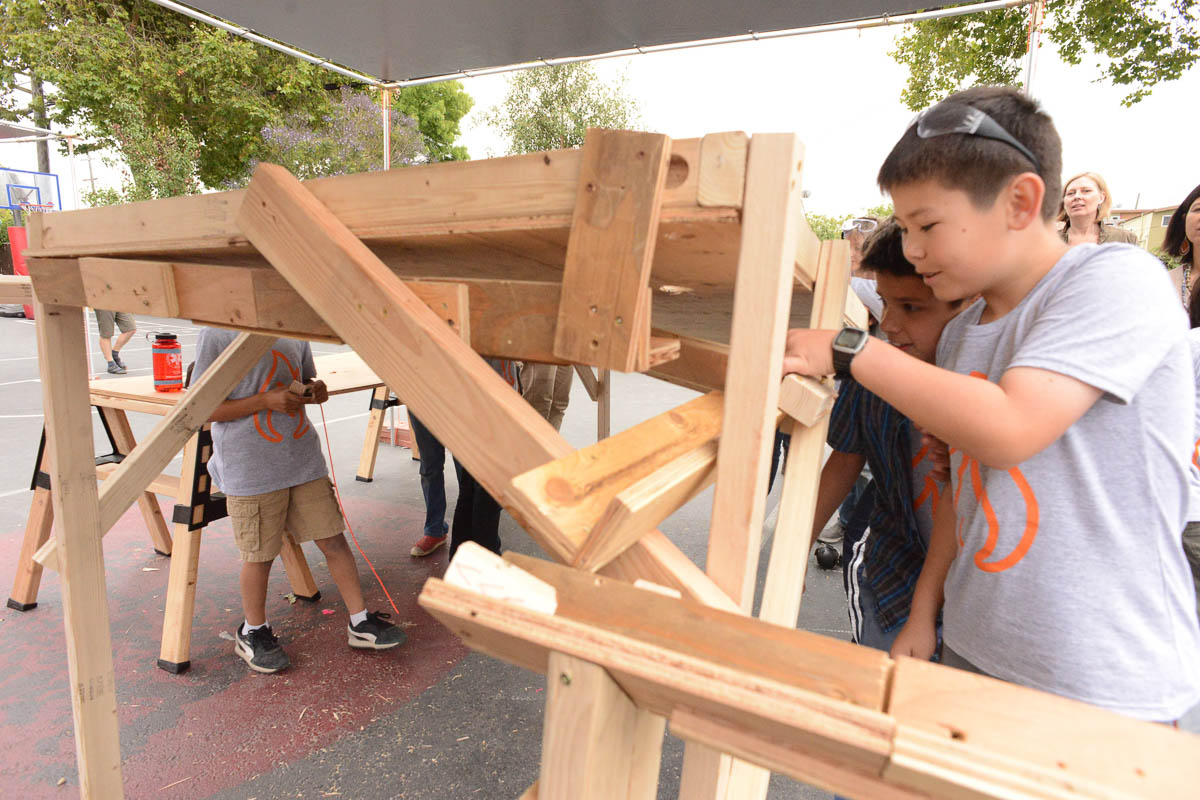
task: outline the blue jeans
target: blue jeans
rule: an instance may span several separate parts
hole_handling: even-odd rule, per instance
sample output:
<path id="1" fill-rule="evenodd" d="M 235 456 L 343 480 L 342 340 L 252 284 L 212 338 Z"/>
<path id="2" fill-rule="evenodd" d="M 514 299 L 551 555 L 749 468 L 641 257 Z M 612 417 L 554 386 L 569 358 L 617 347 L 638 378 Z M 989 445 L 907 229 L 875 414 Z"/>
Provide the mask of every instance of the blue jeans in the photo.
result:
<path id="1" fill-rule="evenodd" d="M 426 510 L 424 534 L 436 538 L 444 537 L 450 529 L 444 520 L 447 504 L 444 482 L 445 448 L 435 436 L 410 411 L 409 415 L 413 436 L 420 454 L 419 471 Z"/>

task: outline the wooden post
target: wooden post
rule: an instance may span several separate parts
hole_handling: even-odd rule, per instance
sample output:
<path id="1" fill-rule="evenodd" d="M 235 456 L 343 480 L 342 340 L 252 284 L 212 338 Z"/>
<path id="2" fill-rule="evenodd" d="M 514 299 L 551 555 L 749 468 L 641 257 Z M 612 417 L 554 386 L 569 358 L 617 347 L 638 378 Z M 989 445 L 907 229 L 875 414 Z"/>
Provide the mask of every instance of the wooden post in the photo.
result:
<path id="1" fill-rule="evenodd" d="M 39 485 L 34 490 L 34 497 L 29 510 L 25 532 L 17 562 L 13 588 L 6 607 L 19 611 L 28 611 L 36 607 L 43 567 L 33 559 L 34 554 L 49 540 L 53 525 L 54 515 L 50 490 Z M 51 459 L 48 446 L 42 450 L 41 458 L 35 468 L 35 472 L 51 473 Z"/>
<path id="2" fill-rule="evenodd" d="M 59 520 L 58 559 L 61 574 L 65 631 L 81 797 L 107 800 L 123 797 L 120 749 L 110 627 L 101 540 L 100 513 L 93 450 L 92 417 L 87 385 L 88 371 L 82 309 L 78 307 L 36 304 L 39 363 L 51 466 L 51 491 L 55 516 Z"/>
<path id="3" fill-rule="evenodd" d="M 603 668 L 569 655 L 550 653 L 547 671 L 547 694 L 543 736 L 542 764 L 537 797 L 541 800 L 609 800 L 614 797 L 635 800 L 653 800 L 656 796 L 665 718 L 638 708 Z"/>
<path id="4" fill-rule="evenodd" d="M 300 544 L 296 542 L 290 532 L 285 531 L 282 542 L 280 557 L 289 580 L 292 592 L 298 598 L 313 602 L 319 600 L 321 596 L 319 589 L 312 574 Z"/>
<path id="5" fill-rule="evenodd" d="M 610 434 L 611 426 L 611 372 L 607 369 L 600 369 L 598 373 L 597 386 L 598 399 L 597 404 L 597 436 L 598 440 L 606 439 Z"/>
<path id="6" fill-rule="evenodd" d="M 716 583 L 748 614 L 753 599 L 761 539 L 767 481 L 782 371 L 782 357 L 798 251 L 804 226 L 799 176 L 804 148 L 793 134 L 756 135 L 750 142 L 726 384 L 726 396 L 706 570 Z M 688 798 L 749 800 L 765 797 L 769 772 L 717 754 L 702 745 L 688 743 L 679 796 Z"/>
<path id="7" fill-rule="evenodd" d="M 164 611 L 163 628 L 158 667 L 174 674 L 182 673 L 190 667 L 190 640 L 193 620 L 199 555 L 203 526 L 192 530 L 189 522 L 174 522 L 174 548 L 171 560 Z M 193 490 L 202 455 L 198 452 L 198 436 L 191 436 L 184 445 L 180 483 L 180 495 L 177 499 L 178 506 L 191 508 L 193 504 Z"/>
<path id="8" fill-rule="evenodd" d="M 364 482 L 372 481 L 384 419 L 387 412 L 387 402 L 390 392 L 387 386 L 380 386 L 373 390 L 371 405 L 358 471 L 356 475 L 356 480 Z"/>

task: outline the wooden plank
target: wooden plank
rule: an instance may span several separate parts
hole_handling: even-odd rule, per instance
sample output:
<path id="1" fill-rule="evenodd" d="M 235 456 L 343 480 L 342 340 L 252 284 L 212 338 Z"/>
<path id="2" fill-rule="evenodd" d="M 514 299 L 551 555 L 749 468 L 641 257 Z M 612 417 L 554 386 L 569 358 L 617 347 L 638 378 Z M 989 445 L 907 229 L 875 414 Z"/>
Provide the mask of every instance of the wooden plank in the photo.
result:
<path id="1" fill-rule="evenodd" d="M 625 371 L 644 369 L 648 366 L 638 358 L 640 322 L 648 322 L 647 293 L 663 191 L 670 157 L 670 140 L 664 135 L 589 129 L 586 135 L 562 280 L 563 286 L 557 320 L 554 353 L 563 360 Z"/>
<path id="2" fill-rule="evenodd" d="M 11 304 L 31 304 L 33 300 L 33 292 L 31 279 L 27 276 L 7 275 L 0 275 L 0 303 Z"/>
<path id="3" fill-rule="evenodd" d="M 281 547 L 280 558 L 288 578 L 292 592 L 298 597 L 310 600 L 314 600 L 319 597 L 319 589 L 312 574 L 300 544 L 296 542 L 291 533 L 285 531 Z"/>
<path id="4" fill-rule="evenodd" d="M 700 397 L 615 435 L 513 478 L 506 492 L 510 502 L 523 519 L 561 539 L 560 548 L 578 552 L 610 502 L 619 492 L 680 456 L 714 439 L 720 433 L 721 394 L 714 393 Z"/>
<path id="5" fill-rule="evenodd" d="M 647 336 L 648 350 L 645 369 L 649 369 L 676 359 L 680 356 L 681 349 L 680 340 L 676 337 L 661 337 Z"/>
<path id="6" fill-rule="evenodd" d="M 677 458 L 616 494 L 589 534 L 573 565 L 588 571 L 594 571 L 604 566 L 643 536 L 653 530 L 671 514 L 710 485 L 715 478 L 717 443 L 712 441 Z"/>
<path id="7" fill-rule="evenodd" d="M 812 426 L 829 414 L 836 398 L 836 389 L 829 383 L 792 374 L 785 376 L 781 384 L 779 398 L 779 409 L 792 419 L 806 426 Z"/>
<path id="8" fill-rule="evenodd" d="M 742 243 L 735 291 L 729 362 L 725 383 L 727 395 L 705 571 L 748 613 L 753 601 L 774 427 L 770 420 L 778 405 L 784 338 L 789 318 L 793 280 L 807 278 L 796 269 L 808 255 L 803 246 L 810 233 L 804 223 L 799 174 L 804 150 L 795 135 L 755 135 L 750 144 L 743 215 Z M 691 746 L 685 754 L 684 777 L 699 798 L 732 797 L 748 800 L 765 796 L 765 775 L 714 759 L 701 747 Z M 728 769 L 733 779 L 724 779 Z"/>
<path id="9" fill-rule="evenodd" d="M 191 531 L 188 524 L 176 522 L 173 526 L 174 549 L 170 563 L 167 590 L 164 604 L 163 625 L 158 665 L 174 673 L 184 672 L 190 665 L 190 642 L 194 616 L 195 598 L 201 541 L 204 531 L 202 527 Z M 176 498 L 178 504 L 193 508 L 194 502 L 191 489 L 201 464 L 202 454 L 198 452 L 198 436 L 190 435 L 183 446 L 182 467 L 180 482 L 183 491 Z"/>
<path id="10" fill-rule="evenodd" d="M 803 424 L 791 426 L 791 441 L 784 475 L 777 521 L 759 615 L 763 620 L 786 626 L 796 626 L 801 602 L 811 546 L 813 520 L 834 393 L 828 384 L 790 375 L 784 380 L 781 392 L 781 407 L 788 399 L 792 416 Z M 849 249 L 847 243 L 839 240 L 823 242 L 810 327 L 820 329 L 835 328 L 841 323 L 850 277 Z M 811 392 L 801 408 L 795 403 L 802 388 Z"/>
<path id="11" fill-rule="evenodd" d="M 739 208 L 743 206 L 747 156 L 750 139 L 743 131 L 706 134 L 701 140 L 699 162 L 700 175 L 698 179 L 697 202 L 703 206 L 726 206 Z"/>
<path id="12" fill-rule="evenodd" d="M 519 800 L 539 800 L 539 783 L 535 781 L 520 797 Z"/>
<path id="13" fill-rule="evenodd" d="M 87 395 L 88 370 L 83 312 L 81 308 L 36 304 L 39 361 L 47 435 L 54 514 L 60 525 L 57 540 L 58 561 L 62 566 L 62 599 L 80 791 L 83 798 L 122 798 L 121 760 L 113 663 L 92 436 L 92 414 Z"/>
<path id="14" fill-rule="evenodd" d="M 42 565 L 35 560 L 34 556 L 49 540 L 53 525 L 53 510 L 50 490 L 39 488 L 34 490 L 21 547 L 17 560 L 12 591 L 7 606 L 19 610 L 29 610 L 36 605 L 43 569 Z M 48 470 L 48 454 L 43 459 L 42 469 Z"/>
<path id="15" fill-rule="evenodd" d="M 169 263 L 140 261 L 123 262 L 97 258 L 82 258 L 79 262 L 80 273 L 89 307 L 109 309 L 119 307 L 124 311 L 131 302 L 130 297 L 140 305 L 137 313 L 169 318 L 178 318 L 180 313 L 173 268 Z"/>
<path id="16" fill-rule="evenodd" d="M 559 653 L 551 653 L 548 658 L 546 703 L 538 796 L 550 800 L 610 800 L 616 798 L 651 800 L 656 797 L 664 719 L 638 708 L 602 668 L 577 658 Z"/>
<path id="17" fill-rule="evenodd" d="M 137 497 L 137 501 L 156 552 L 165 555 L 170 555 L 172 550 L 172 540 L 155 493 L 166 494 L 174 498 L 178 493 L 178 480 L 172 476 L 160 475 L 147 485 L 147 490 Z M 118 449 L 123 454 L 127 455 L 133 451 L 137 444 L 126 414 L 123 410 L 100 407 L 97 410 L 106 421 Z M 116 470 L 116 465 L 103 465 L 112 468 L 101 475 L 101 467 L 97 467 L 97 477 L 103 479 Z"/>
<path id="18" fill-rule="evenodd" d="M 802 216 L 798 170 L 804 148 L 792 135 L 758 135 L 752 140 L 748 168 L 741 254 L 726 386 L 727 390 L 707 560 L 707 573 L 748 612 L 754 592 L 770 459 L 768 454 L 774 439 L 774 413 L 778 406 L 784 340 L 791 289 L 792 254 L 796 251 L 797 233 L 792 221 Z"/>
<path id="19" fill-rule="evenodd" d="M 573 149 L 463 162 L 451 162 L 308 181 L 304 185 L 362 240 L 403 239 L 439 231 L 470 232 L 527 227 L 535 221 L 544 227 L 556 225 L 566 229 L 574 208 L 583 153 Z M 247 194 L 245 190 L 164 199 L 147 203 L 56 213 L 53 219 L 30 218 L 30 256 L 68 256 L 182 252 L 243 246 L 247 243 L 236 221 Z M 664 208 L 684 214 L 697 210 L 700 139 L 671 142 L 672 165 L 663 196 Z"/>
<path id="20" fill-rule="evenodd" d="M 1169 726 L 1139 721 L 1078 702 L 933 663 L 901 658 L 895 664 L 889 710 L 896 720 L 896 752 L 882 775 L 888 780 L 942 796 L 971 797 L 1137 797 L 1156 798 L 1193 796 L 1200 781 L 1200 739 Z"/>
<path id="21" fill-rule="evenodd" d="M 362 482 L 372 481 L 384 418 L 387 412 L 386 408 L 373 406 L 369 412 L 363 447 L 356 476 Z M 390 390 L 385 386 L 380 386 L 373 390 L 372 397 L 373 403 L 385 403 L 390 394 Z"/>
<path id="22" fill-rule="evenodd" d="M 611 430 L 611 375 L 610 370 L 602 369 L 598 371 L 597 382 L 597 442 L 609 437 Z"/>
<path id="23" fill-rule="evenodd" d="M 782 741 L 815 754 L 835 756 L 869 770 L 880 771 L 888 755 L 892 724 L 880 709 L 888 662 L 886 655 L 803 632 L 780 628 L 737 615 L 721 615 L 751 626 L 744 637 L 724 638 L 730 626 L 704 627 L 688 621 L 690 613 L 715 613 L 701 606 L 632 587 L 623 587 L 635 597 L 615 596 L 623 611 L 615 615 L 605 608 L 613 603 L 617 584 L 589 594 L 586 588 L 598 578 L 575 572 L 580 582 L 567 591 L 557 582 L 559 602 L 555 615 L 542 614 L 430 579 L 423 589 L 419 603 L 474 649 L 544 673 L 552 651 L 572 655 L 605 668 L 640 708 L 668 717 L 678 708 L 699 710 L 720 720 L 756 729 L 765 728 Z M 865 666 L 864 655 L 874 662 L 872 686 L 867 696 L 857 696 L 845 672 Z M 779 674 L 777 657 L 784 652 L 795 655 L 805 666 L 793 663 Z M 670 623 L 684 623 L 683 632 L 660 622 L 659 611 L 674 605 L 678 610 L 668 616 Z M 600 624 L 598 618 L 614 619 L 619 631 Z M 849 697 L 870 703 L 872 708 L 855 705 Z M 841 696 L 833 684 L 852 692 Z M 729 647 L 735 640 L 741 649 L 736 651 Z"/>
<path id="24" fill-rule="evenodd" d="M 729 345 L 720 343 L 681 336 L 676 338 L 680 341 L 680 354 L 677 359 L 654 366 L 648 371 L 649 375 L 671 383 L 702 392 L 707 392 L 724 389 L 728 361 Z"/>

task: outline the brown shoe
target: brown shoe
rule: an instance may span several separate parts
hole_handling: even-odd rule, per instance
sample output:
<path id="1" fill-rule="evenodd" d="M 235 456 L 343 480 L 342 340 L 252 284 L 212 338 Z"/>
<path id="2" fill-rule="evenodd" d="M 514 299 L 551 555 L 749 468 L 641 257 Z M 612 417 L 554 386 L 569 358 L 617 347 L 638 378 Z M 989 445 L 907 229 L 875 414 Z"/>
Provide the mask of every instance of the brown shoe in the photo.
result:
<path id="1" fill-rule="evenodd" d="M 410 555 L 414 557 L 424 557 L 430 555 L 445 544 L 447 540 L 448 536 L 435 537 L 424 535 L 413 546 L 410 551 Z"/>

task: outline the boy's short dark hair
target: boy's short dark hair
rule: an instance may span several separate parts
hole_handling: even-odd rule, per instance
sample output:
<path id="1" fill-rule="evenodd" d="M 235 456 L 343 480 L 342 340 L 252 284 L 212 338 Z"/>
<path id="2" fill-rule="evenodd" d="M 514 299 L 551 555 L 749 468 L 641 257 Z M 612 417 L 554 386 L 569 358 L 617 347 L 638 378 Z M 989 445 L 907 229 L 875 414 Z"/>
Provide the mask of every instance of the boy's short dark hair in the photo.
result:
<path id="1" fill-rule="evenodd" d="M 916 268 L 904 257 L 901 229 L 893 219 L 889 218 L 868 235 L 863 244 L 863 251 L 860 268 L 897 277 L 917 277 Z"/>
<path id="2" fill-rule="evenodd" d="M 1040 214 L 1046 222 L 1054 219 L 1061 197 L 1061 141 L 1051 119 L 1034 100 L 1012 87 L 982 86 L 955 93 L 943 101 L 968 105 L 985 113 L 1034 154 L 1040 162 L 1040 169 L 1018 150 L 1002 141 L 964 133 L 952 133 L 921 139 L 914 124 L 908 128 L 886 158 L 878 174 L 878 185 L 886 191 L 895 186 L 933 179 L 944 187 L 964 191 L 978 208 L 990 207 L 1009 178 L 1025 172 L 1037 172 L 1046 186 Z"/>

